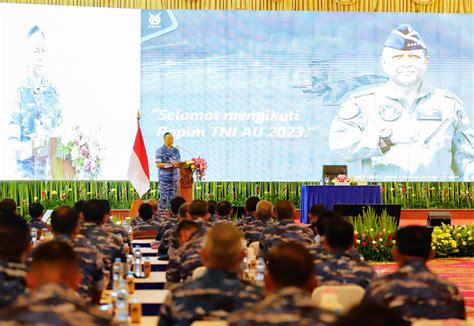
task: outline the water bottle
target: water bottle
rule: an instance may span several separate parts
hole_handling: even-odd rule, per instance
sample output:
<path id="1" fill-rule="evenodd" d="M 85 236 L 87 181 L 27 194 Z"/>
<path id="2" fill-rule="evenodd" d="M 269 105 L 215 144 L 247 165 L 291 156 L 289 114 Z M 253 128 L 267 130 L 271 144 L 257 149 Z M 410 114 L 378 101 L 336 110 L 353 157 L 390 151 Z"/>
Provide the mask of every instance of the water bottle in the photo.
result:
<path id="1" fill-rule="evenodd" d="M 115 258 L 115 263 L 114 261 L 112 269 L 113 283 L 113 289 L 117 289 L 118 288 L 123 277 L 123 270 L 121 260 L 120 258 Z"/>
<path id="2" fill-rule="evenodd" d="M 126 283 L 126 281 L 122 279 L 119 284 L 119 288 L 117 292 L 116 305 L 116 311 L 115 316 L 117 321 L 119 325 L 128 325 L 128 291 Z"/>
<path id="3" fill-rule="evenodd" d="M 142 254 L 139 248 L 136 248 L 134 251 L 134 268 L 133 266 L 135 277 L 143 277 L 142 274 Z"/>
<path id="4" fill-rule="evenodd" d="M 141 304 L 136 297 L 134 297 L 131 302 L 130 307 L 130 311 L 132 323 L 140 323 L 141 319 L 142 311 L 142 306 Z"/>
<path id="5" fill-rule="evenodd" d="M 36 246 L 37 242 L 37 230 L 36 228 L 32 228 L 31 231 L 31 237 L 32 245 L 35 246 Z"/>
<path id="6" fill-rule="evenodd" d="M 135 290 L 135 280 L 134 276 L 132 272 L 128 272 L 126 279 L 127 286 L 128 288 L 128 292 L 129 294 L 133 294 Z"/>
<path id="7" fill-rule="evenodd" d="M 133 260 L 134 262 L 133 255 L 130 254 L 126 256 L 127 266 L 127 271 L 132 271 L 133 265 Z"/>
<path id="8" fill-rule="evenodd" d="M 255 268 L 256 272 L 255 281 L 256 285 L 263 286 L 264 284 L 264 278 L 266 267 L 266 265 L 263 258 L 261 257 L 259 257 L 256 263 Z"/>

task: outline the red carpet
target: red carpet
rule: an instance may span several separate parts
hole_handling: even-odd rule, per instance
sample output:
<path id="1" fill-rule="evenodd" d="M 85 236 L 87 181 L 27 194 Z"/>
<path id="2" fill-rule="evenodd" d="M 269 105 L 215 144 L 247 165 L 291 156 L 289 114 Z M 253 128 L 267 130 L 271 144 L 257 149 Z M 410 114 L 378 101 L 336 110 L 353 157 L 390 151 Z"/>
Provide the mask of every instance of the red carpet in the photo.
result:
<path id="1" fill-rule="evenodd" d="M 429 268 L 440 276 L 456 284 L 462 293 L 465 301 L 467 316 L 470 317 L 474 317 L 474 258 L 447 258 L 445 259 L 437 259 L 433 260 L 428 263 Z M 397 267 L 395 263 L 375 263 L 371 264 L 376 270 L 378 275 L 382 275 L 393 272 Z"/>

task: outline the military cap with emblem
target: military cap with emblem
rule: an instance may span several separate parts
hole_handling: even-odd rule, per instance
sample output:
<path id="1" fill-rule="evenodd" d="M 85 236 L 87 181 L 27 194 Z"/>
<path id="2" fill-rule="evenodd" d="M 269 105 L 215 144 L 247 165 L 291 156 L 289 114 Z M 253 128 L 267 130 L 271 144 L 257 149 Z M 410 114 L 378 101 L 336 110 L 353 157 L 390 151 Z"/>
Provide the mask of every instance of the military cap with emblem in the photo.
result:
<path id="1" fill-rule="evenodd" d="M 409 24 L 403 24 L 400 25 L 390 33 L 383 46 L 399 50 L 408 51 L 420 49 L 426 49 L 426 45 L 421 38 L 420 34 Z"/>

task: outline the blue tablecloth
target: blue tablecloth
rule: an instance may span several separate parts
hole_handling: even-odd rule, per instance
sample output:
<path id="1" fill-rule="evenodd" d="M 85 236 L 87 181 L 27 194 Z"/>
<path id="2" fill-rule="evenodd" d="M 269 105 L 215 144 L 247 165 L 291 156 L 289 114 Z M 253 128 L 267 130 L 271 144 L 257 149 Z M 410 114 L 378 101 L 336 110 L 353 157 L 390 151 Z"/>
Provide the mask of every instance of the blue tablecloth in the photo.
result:
<path id="1" fill-rule="evenodd" d="M 328 209 L 332 210 L 334 204 L 381 204 L 382 202 L 380 186 L 302 186 L 301 196 L 300 219 L 301 223 L 308 224 L 309 222 L 308 214 L 312 205 L 317 204 L 322 204 Z"/>

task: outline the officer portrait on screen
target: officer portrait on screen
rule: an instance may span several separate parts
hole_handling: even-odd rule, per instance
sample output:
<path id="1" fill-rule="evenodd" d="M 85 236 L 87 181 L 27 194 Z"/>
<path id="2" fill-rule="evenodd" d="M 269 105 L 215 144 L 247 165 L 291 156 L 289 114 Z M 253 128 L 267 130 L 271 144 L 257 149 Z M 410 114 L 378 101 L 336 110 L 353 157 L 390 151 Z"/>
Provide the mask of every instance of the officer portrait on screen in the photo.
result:
<path id="1" fill-rule="evenodd" d="M 470 180 L 474 179 L 474 134 L 462 102 L 455 94 L 448 90 L 440 89 L 428 84 L 423 78 L 429 62 L 428 50 L 419 33 L 408 24 L 402 24 L 392 31 L 385 42 L 381 57 L 381 65 L 389 79 L 386 83 L 361 91 L 353 93 L 340 107 L 332 122 L 329 133 L 329 143 L 331 151 L 341 158 L 349 162 L 360 162 L 363 173 L 372 177 L 425 177 L 429 179 Z"/>
<path id="2" fill-rule="evenodd" d="M 17 169 L 17 177 L 21 179 L 47 179 L 49 175 L 49 141 L 56 129 L 62 122 L 62 118 L 58 93 L 45 74 L 46 55 L 47 51 L 45 34 L 38 26 L 34 26 L 27 32 L 28 43 L 30 54 L 26 77 L 17 91 L 17 102 L 9 124 L 9 142 L 13 150 Z"/>

